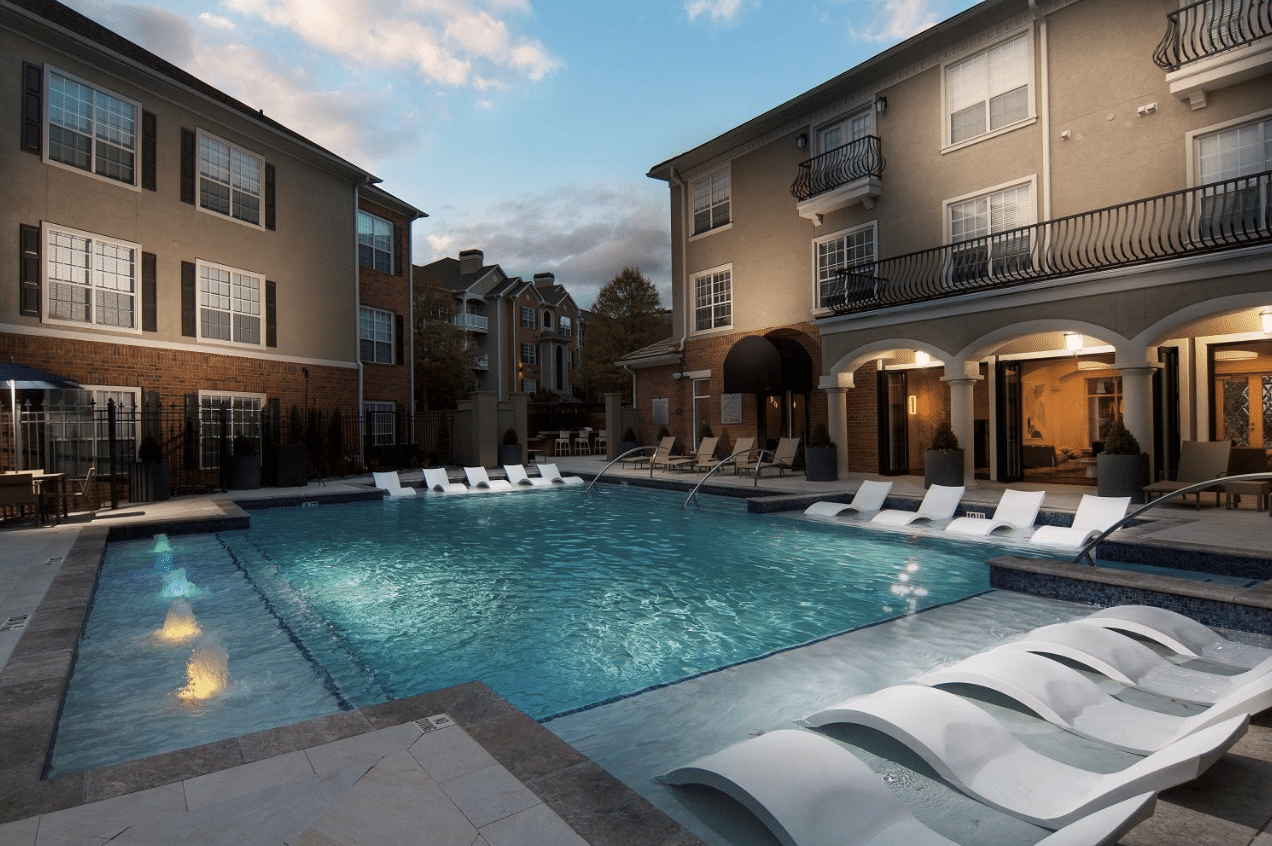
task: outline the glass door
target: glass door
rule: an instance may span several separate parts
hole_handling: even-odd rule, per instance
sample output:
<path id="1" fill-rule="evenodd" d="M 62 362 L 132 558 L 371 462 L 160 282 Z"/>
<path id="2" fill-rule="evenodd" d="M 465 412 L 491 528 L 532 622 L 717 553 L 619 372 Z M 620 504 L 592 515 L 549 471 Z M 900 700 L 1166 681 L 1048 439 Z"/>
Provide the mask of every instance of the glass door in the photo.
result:
<path id="1" fill-rule="evenodd" d="M 997 411 L 996 430 L 996 479 L 1000 481 L 1020 481 L 1023 477 L 1023 413 L 1022 390 L 1022 363 L 1018 361 L 999 361 L 996 365 L 996 405 Z"/>
<path id="2" fill-rule="evenodd" d="M 903 475 L 909 473 L 908 419 L 907 396 L 908 387 L 907 372 L 903 370 L 891 371 L 878 371 L 878 398 L 879 472 L 883 475 Z"/>

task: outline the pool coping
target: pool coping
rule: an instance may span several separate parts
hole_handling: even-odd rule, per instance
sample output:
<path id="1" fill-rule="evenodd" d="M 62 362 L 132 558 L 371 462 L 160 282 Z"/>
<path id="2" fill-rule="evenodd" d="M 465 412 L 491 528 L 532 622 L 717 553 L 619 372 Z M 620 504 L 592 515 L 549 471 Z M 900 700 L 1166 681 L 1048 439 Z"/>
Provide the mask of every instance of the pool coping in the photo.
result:
<path id="1" fill-rule="evenodd" d="M 46 778 L 57 724 L 108 541 L 113 539 L 151 536 L 159 531 L 179 534 L 247 528 L 248 514 L 234 502 L 222 502 L 220 515 L 123 526 L 89 525 L 81 531 L 0 674 L 0 735 L 7 739 L 0 751 L 0 824 L 7 823 L 163 785 L 445 713 L 592 846 L 694 846 L 702 841 L 619 780 L 479 681 L 212 742 L 131 761 Z"/>

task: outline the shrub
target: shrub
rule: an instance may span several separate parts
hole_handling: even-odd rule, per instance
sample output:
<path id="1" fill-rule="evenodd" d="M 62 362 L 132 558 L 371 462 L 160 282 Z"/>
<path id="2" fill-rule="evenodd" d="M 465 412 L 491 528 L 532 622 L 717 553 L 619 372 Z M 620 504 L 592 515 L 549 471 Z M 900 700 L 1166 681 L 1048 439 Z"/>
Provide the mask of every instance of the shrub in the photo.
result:
<path id="1" fill-rule="evenodd" d="M 932 450 L 943 451 L 956 451 L 961 448 L 957 437 L 953 431 L 951 425 L 947 422 L 942 422 L 935 431 L 931 447 Z"/>
<path id="2" fill-rule="evenodd" d="M 818 423 L 813 427 L 808 440 L 807 446 L 813 448 L 826 448 L 835 449 L 836 447 L 830 436 L 827 426 L 823 423 Z"/>
<path id="3" fill-rule="evenodd" d="M 502 443 L 505 445 L 517 445 L 519 442 L 519 438 L 515 429 L 510 427 L 504 432 Z"/>
<path id="4" fill-rule="evenodd" d="M 146 436 L 141 443 L 138 452 L 138 458 L 141 462 L 148 463 L 159 462 L 163 460 L 163 454 L 159 442 L 152 436 Z"/>
<path id="5" fill-rule="evenodd" d="M 1141 448 L 1133 434 L 1125 426 L 1123 420 L 1119 416 L 1110 428 L 1106 436 L 1103 450 L 1104 454 L 1121 455 L 1138 455 L 1142 454 Z"/>

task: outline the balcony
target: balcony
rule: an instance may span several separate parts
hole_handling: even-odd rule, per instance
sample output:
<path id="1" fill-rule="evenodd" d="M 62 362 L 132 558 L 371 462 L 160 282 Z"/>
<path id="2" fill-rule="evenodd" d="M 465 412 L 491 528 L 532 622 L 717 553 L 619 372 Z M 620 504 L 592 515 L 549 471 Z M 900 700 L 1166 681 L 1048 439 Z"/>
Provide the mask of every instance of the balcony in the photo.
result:
<path id="1" fill-rule="evenodd" d="M 866 136 L 843 146 L 829 151 L 800 164 L 798 177 L 791 187 L 791 193 L 796 198 L 798 214 L 819 224 L 824 215 L 861 201 L 867 209 L 873 207 L 874 199 L 881 195 L 881 178 L 884 166 L 880 139 L 876 136 Z"/>
<path id="2" fill-rule="evenodd" d="M 823 306 L 838 316 L 1057 279 L 1097 271 L 1135 266 L 1263 244 L 1272 244 L 1272 170 L 1018 228 L 979 238 L 838 270 L 841 282 L 823 298 Z"/>
<path id="3" fill-rule="evenodd" d="M 539 341 L 558 341 L 567 342 L 573 339 L 573 332 L 572 328 L 558 328 L 554 329 L 545 329 L 540 332 L 539 337 Z"/>
<path id="4" fill-rule="evenodd" d="M 1167 15 L 1167 32 L 1154 54 L 1154 62 L 1166 72 L 1170 92 L 1179 99 L 1189 101 L 1193 109 L 1204 108 L 1208 92 L 1272 72 L 1272 0 L 1201 0 Z"/>
<path id="5" fill-rule="evenodd" d="M 462 329 L 483 332 L 488 331 L 488 318 L 482 315 L 467 313 L 459 313 L 453 319 L 454 325 Z"/>
<path id="6" fill-rule="evenodd" d="M 472 367 L 476 370 L 489 370 L 489 361 L 488 354 L 478 354 L 472 356 Z"/>

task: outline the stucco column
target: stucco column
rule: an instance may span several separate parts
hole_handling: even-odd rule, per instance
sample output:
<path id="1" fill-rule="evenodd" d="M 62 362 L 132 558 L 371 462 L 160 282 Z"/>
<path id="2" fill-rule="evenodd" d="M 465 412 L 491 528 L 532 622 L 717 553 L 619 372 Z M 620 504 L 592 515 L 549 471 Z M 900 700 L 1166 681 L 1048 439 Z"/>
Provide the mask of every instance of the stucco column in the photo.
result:
<path id="1" fill-rule="evenodd" d="M 1125 426 L 1136 439 L 1144 452 L 1153 455 L 1152 430 L 1152 376 L 1157 368 L 1151 363 L 1142 361 L 1127 363 L 1116 363 L 1112 366 L 1119 372 L 1122 382 L 1122 417 Z"/>
<path id="2" fill-rule="evenodd" d="M 842 477 L 850 472 L 848 429 L 846 410 L 846 393 L 854 386 L 853 373 L 847 372 L 821 377 L 819 386 L 827 392 L 827 425 L 831 439 L 837 447 L 836 452 L 837 472 Z"/>
<path id="3" fill-rule="evenodd" d="M 947 375 L 942 378 L 949 386 L 951 403 L 951 426 L 964 452 L 964 484 L 968 487 L 975 487 L 974 464 L 974 420 L 973 389 L 979 377 L 963 373 L 956 373 L 950 376 L 947 368 Z"/>

